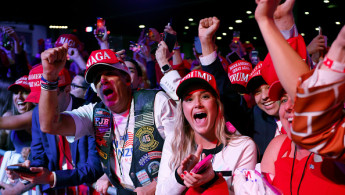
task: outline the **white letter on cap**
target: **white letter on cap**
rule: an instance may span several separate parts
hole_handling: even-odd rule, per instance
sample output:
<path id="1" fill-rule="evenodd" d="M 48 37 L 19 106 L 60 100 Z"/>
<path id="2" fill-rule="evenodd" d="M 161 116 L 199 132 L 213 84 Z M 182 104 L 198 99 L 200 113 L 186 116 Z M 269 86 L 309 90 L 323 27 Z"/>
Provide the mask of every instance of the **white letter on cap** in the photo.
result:
<path id="1" fill-rule="evenodd" d="M 111 59 L 109 55 L 105 52 L 104 53 L 104 59 Z"/>
<path id="2" fill-rule="evenodd" d="M 95 56 L 96 60 L 101 61 L 99 60 L 103 60 L 103 56 L 102 54 L 101 56 L 102 52 L 99 52 L 95 54 Z"/>

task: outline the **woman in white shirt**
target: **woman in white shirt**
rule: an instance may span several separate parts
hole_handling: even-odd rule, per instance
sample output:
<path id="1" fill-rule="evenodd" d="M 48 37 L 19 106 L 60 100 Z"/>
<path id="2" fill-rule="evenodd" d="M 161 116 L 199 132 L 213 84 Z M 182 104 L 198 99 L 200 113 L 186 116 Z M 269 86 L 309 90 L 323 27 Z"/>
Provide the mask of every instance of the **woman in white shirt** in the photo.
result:
<path id="1" fill-rule="evenodd" d="M 226 128 L 223 113 L 223 106 L 219 98 L 219 93 L 216 84 L 215 78 L 209 73 L 199 70 L 194 70 L 184 77 L 177 88 L 176 93 L 179 98 L 179 109 L 177 113 L 174 133 L 167 137 L 165 141 L 157 183 L 156 194 L 180 194 L 187 191 L 194 191 L 217 190 L 214 186 L 222 186 L 220 190 L 227 193 L 231 192 L 232 174 L 236 168 L 254 169 L 257 160 L 255 143 L 248 137 L 230 133 Z M 209 154 L 214 155 L 208 164 L 208 168 L 204 171 L 200 173 L 195 173 L 191 170 L 201 157 L 203 158 Z M 219 190 L 211 192 L 219 192 Z"/>

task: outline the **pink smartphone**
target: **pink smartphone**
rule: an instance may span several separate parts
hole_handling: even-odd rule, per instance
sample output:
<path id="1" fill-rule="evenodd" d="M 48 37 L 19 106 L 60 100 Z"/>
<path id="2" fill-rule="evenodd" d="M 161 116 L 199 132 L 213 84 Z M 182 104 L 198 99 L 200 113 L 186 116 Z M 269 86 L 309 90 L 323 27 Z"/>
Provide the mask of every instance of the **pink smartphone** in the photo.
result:
<path id="1" fill-rule="evenodd" d="M 214 155 L 210 154 L 207 156 L 202 160 L 195 165 L 191 171 L 191 172 L 196 173 L 200 173 L 206 170 L 210 164 L 210 162 L 213 157 L 213 156 Z"/>

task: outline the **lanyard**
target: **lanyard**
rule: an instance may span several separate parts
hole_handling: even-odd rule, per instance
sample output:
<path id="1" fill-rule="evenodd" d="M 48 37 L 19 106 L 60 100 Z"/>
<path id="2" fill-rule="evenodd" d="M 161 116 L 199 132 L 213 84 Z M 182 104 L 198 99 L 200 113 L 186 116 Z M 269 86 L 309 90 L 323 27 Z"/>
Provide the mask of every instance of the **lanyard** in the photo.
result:
<path id="1" fill-rule="evenodd" d="M 118 163 L 119 168 L 121 176 L 123 175 L 121 164 L 121 160 L 124 153 L 125 137 L 129 138 L 128 137 L 128 130 L 130 117 L 131 111 L 131 107 L 129 110 L 126 126 L 124 135 L 122 137 L 122 148 L 120 153 L 118 153 L 118 149 L 120 144 L 121 135 L 116 122 L 114 118 L 115 126 L 115 128 L 118 133 L 119 137 L 118 141 L 118 145 L 116 142 L 116 135 L 114 130 L 115 140 L 114 138 L 113 143 L 115 150 L 115 156 Z"/>

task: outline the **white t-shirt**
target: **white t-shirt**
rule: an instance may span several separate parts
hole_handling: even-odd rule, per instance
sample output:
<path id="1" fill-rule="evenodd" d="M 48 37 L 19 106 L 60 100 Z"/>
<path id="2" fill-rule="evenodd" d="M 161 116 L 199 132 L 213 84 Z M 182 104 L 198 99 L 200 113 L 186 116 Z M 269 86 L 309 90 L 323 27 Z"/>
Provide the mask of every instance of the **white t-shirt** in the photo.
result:
<path id="1" fill-rule="evenodd" d="M 253 170 L 257 161 L 257 153 L 256 146 L 254 142 L 250 137 L 244 136 L 239 136 L 238 138 L 234 138 L 230 143 L 219 152 L 215 155 L 212 166 L 214 171 L 230 171 L 234 172 L 236 168 L 245 168 L 251 170 Z M 175 177 L 175 170 L 171 170 L 169 164 L 171 156 L 173 155 L 171 147 L 172 135 L 166 138 L 163 149 L 163 155 L 161 161 L 156 190 L 156 195 L 170 194 L 168 195 L 177 194 L 181 194 L 186 188 L 185 186 L 178 183 Z M 230 188 L 232 180 L 232 177 L 227 177 L 223 176 Z"/>
<path id="2" fill-rule="evenodd" d="M 128 111 L 119 114 L 113 113 L 115 127 L 117 126 L 112 133 L 115 133 L 116 137 L 116 143 L 112 143 L 120 146 L 117 150 L 119 157 L 121 156 L 120 164 L 122 169 L 120 170 L 119 166 L 118 161 L 115 161 L 117 166 L 115 171 L 118 178 L 123 186 L 134 189 L 133 183 L 129 175 L 132 159 L 133 145 L 134 123 L 134 112 L 133 99 L 132 101 L 128 129 L 128 140 L 126 135 L 124 138 L 125 134 L 128 116 Z M 163 139 L 168 135 L 172 133 L 174 129 L 174 120 L 176 105 L 175 101 L 174 101 L 167 95 L 161 91 L 156 94 L 154 105 L 154 118 L 156 127 Z M 86 135 L 94 135 L 93 118 L 93 109 L 96 103 L 92 103 L 83 106 L 68 112 L 65 112 L 73 117 L 76 127 L 76 131 L 75 136 L 69 136 L 69 141 L 73 141 L 78 139 Z M 122 152 L 122 146 L 124 146 L 123 153 Z M 121 141 L 125 138 L 124 142 Z"/>

